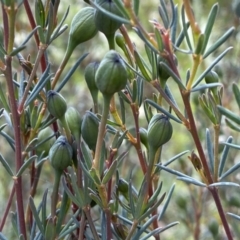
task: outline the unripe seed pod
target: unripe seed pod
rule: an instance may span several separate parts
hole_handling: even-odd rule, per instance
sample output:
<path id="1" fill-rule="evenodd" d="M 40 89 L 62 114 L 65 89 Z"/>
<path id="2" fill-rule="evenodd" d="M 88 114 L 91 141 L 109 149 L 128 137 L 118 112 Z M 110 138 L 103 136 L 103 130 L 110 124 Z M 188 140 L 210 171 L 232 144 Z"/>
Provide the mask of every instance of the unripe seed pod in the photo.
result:
<path id="1" fill-rule="evenodd" d="M 67 138 L 64 136 L 60 136 L 56 141 L 51 148 L 49 152 L 49 159 L 51 164 L 54 169 L 61 172 L 62 171 L 72 164 L 72 160 L 73 150 L 71 146 L 68 142 Z"/>
<path id="2" fill-rule="evenodd" d="M 139 130 L 140 134 L 140 140 L 142 144 L 144 144 L 145 147 L 148 148 L 148 143 L 147 134 L 148 134 L 146 129 L 141 127 Z"/>
<path id="3" fill-rule="evenodd" d="M 219 223 L 215 220 L 217 219 L 212 219 L 209 221 L 208 228 L 209 230 L 214 238 L 214 239 L 218 236 L 219 232 Z"/>
<path id="4" fill-rule="evenodd" d="M 164 144 L 169 141 L 172 135 L 173 129 L 168 117 L 166 115 L 157 113 L 158 114 L 154 115 L 150 121 L 148 128 L 148 142 L 149 146 L 155 149 L 159 148 L 160 147 Z"/>
<path id="5" fill-rule="evenodd" d="M 97 104 L 98 90 L 98 89 L 96 85 L 95 78 L 96 72 L 99 66 L 99 62 L 92 62 L 86 66 L 84 74 L 86 83 L 87 83 L 88 88 L 91 94 L 92 98 L 95 104 L 96 102 Z"/>
<path id="6" fill-rule="evenodd" d="M 65 100 L 62 96 L 62 95 L 57 92 L 53 90 L 49 90 L 47 94 L 47 107 L 49 111 L 54 117 L 59 118 L 63 117 L 67 109 L 67 105 Z"/>
<path id="7" fill-rule="evenodd" d="M 51 138 L 39 145 L 36 149 L 37 156 L 38 155 L 39 155 L 43 152 L 44 152 L 44 156 L 47 156 L 52 145 L 53 145 L 55 141 L 55 137 L 53 137 Z M 36 143 L 40 143 L 46 139 L 52 136 L 53 136 L 54 132 L 50 127 L 48 127 L 42 130 L 38 133 L 38 142 Z"/>
<path id="8" fill-rule="evenodd" d="M 102 93 L 102 94 L 107 96 L 111 96 L 115 93 L 118 92 L 124 88 L 127 82 L 127 71 L 125 65 L 123 61 L 117 52 L 113 50 L 110 50 L 104 57 L 100 64 L 98 69 L 96 73 L 95 81 L 98 88 Z"/>
<path id="9" fill-rule="evenodd" d="M 98 133 L 99 122 L 93 117 L 91 112 L 87 111 L 84 116 L 82 122 L 81 129 L 82 137 L 88 146 L 91 150 L 95 151 L 97 139 Z"/>
<path id="10" fill-rule="evenodd" d="M 210 72 L 206 74 L 205 78 L 205 82 L 208 84 L 212 83 L 216 83 L 219 82 L 219 78 L 217 73 L 214 71 L 210 71 Z"/>
<path id="11" fill-rule="evenodd" d="M 97 29 L 106 35 L 106 36 L 113 35 L 118 28 L 123 24 L 111 18 L 105 14 L 100 11 L 101 10 L 96 10 L 95 14 L 95 18 L 94 18 Z M 116 15 L 120 16 L 122 15 L 121 13 L 118 9 L 115 3 L 111 0 L 97 0 L 97 4 L 108 12 L 113 14 Z"/>
<path id="12" fill-rule="evenodd" d="M 66 112 L 65 117 L 67 122 L 72 135 L 73 135 L 76 141 L 79 142 L 80 140 L 81 130 L 81 126 L 82 120 L 78 111 L 73 107 L 69 107 Z"/>
<path id="13" fill-rule="evenodd" d="M 82 9 L 73 17 L 73 19 L 71 23 L 69 35 L 69 42 L 68 44 L 73 48 L 82 43 L 89 40 L 95 36 L 97 32 L 97 29 L 94 20 L 95 9 L 91 7 L 86 7 Z"/>

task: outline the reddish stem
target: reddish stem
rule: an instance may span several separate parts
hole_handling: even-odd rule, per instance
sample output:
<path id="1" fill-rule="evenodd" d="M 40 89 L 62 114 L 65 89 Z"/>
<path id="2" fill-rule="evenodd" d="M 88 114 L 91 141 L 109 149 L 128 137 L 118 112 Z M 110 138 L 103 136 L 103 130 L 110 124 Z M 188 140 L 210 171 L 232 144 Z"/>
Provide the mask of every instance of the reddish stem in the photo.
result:
<path id="1" fill-rule="evenodd" d="M 32 29 L 33 29 L 37 26 L 36 25 L 30 6 L 28 0 L 24 0 L 24 6 L 30 23 Z M 47 64 L 46 63 L 45 56 L 43 55 L 40 60 L 42 72 L 44 72 L 46 68 Z M 39 36 L 38 38 L 37 30 L 34 34 L 35 40 L 38 47 L 39 47 L 40 43 Z"/>
<path id="2" fill-rule="evenodd" d="M 15 157 L 16 173 L 18 172 L 22 165 L 22 157 L 21 144 L 20 123 L 20 117 L 17 111 L 17 106 L 12 78 L 12 57 L 10 56 L 5 56 L 6 64 L 5 74 L 7 85 L 10 103 L 10 107 L 12 115 L 13 126 L 15 143 Z M 14 183 L 15 184 L 15 188 L 17 201 L 17 207 L 19 222 L 20 233 L 23 234 L 24 238 L 27 239 L 25 222 L 24 213 L 23 201 L 22 188 L 22 178 L 20 175 L 17 179 L 16 177 Z"/>
<path id="3" fill-rule="evenodd" d="M 12 202 L 15 192 L 15 188 L 14 185 L 11 191 L 10 195 L 8 199 L 7 205 L 4 212 L 3 217 L 1 221 L 0 228 L 0 232 L 2 232 L 4 226 L 6 221 L 7 215 L 8 217 L 9 212 Z"/>

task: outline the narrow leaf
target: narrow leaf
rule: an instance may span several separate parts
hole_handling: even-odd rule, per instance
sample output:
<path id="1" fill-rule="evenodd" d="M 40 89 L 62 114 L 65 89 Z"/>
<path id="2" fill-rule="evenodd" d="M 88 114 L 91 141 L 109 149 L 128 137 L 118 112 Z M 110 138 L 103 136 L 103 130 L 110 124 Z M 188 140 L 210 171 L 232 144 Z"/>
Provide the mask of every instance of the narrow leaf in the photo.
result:
<path id="1" fill-rule="evenodd" d="M 218 108 L 218 109 L 222 115 L 224 115 L 230 119 L 234 122 L 240 125 L 240 119 L 239 115 L 238 115 L 227 109 L 221 106 L 217 106 Z"/>
<path id="2" fill-rule="evenodd" d="M 221 181 L 222 180 L 231 174 L 235 171 L 239 169 L 240 167 L 240 163 L 238 163 L 236 164 L 228 170 L 223 174 L 222 175 L 219 179 Z"/>
<path id="3" fill-rule="evenodd" d="M 223 171 L 227 158 L 229 151 L 230 147 L 229 145 L 225 145 L 222 153 L 221 156 L 219 167 L 218 172 L 220 178 L 221 178 Z M 233 138 L 231 136 L 227 139 L 227 143 L 232 143 Z"/>
<path id="4" fill-rule="evenodd" d="M 38 227 L 43 236 L 44 236 L 44 229 L 42 223 L 40 219 L 36 208 L 32 197 L 30 195 L 29 201 L 29 205 L 31 209 L 32 213 L 34 217 L 34 221 L 35 220 Z"/>
<path id="5" fill-rule="evenodd" d="M 218 39 L 207 51 L 203 56 L 203 60 L 204 59 L 210 55 L 212 53 L 226 41 L 232 34 L 235 30 L 234 26 L 233 28 L 232 26 L 224 35 L 219 38 Z"/>
<path id="6" fill-rule="evenodd" d="M 16 177 L 20 177 L 23 173 L 30 165 L 36 158 L 37 160 L 37 155 L 33 155 L 35 156 L 31 156 L 28 160 L 26 160 L 19 170 L 16 175 Z"/>
<path id="7" fill-rule="evenodd" d="M 204 53 L 208 43 L 212 30 L 214 24 L 218 11 L 219 6 L 217 2 L 216 4 L 213 5 L 210 12 L 208 16 L 207 23 L 206 27 L 205 28 L 204 33 L 205 37 L 202 49 L 202 53 Z"/>
<path id="8" fill-rule="evenodd" d="M 3 156 L 2 155 L 1 153 L 0 155 L 0 161 L 5 169 L 8 173 L 9 175 L 13 177 L 14 175 L 14 174 L 10 166 Z"/>
<path id="9" fill-rule="evenodd" d="M 214 160 L 213 147 L 211 138 L 209 129 L 207 127 L 206 132 L 206 142 L 208 154 L 209 159 L 210 167 L 212 174 L 214 171 Z"/>
<path id="10" fill-rule="evenodd" d="M 153 101 L 149 99 L 146 99 L 145 102 L 146 102 L 154 107 L 158 110 L 163 113 L 171 119 L 179 123 L 182 123 L 180 120 L 164 109 L 159 105 Z"/>
<path id="11" fill-rule="evenodd" d="M 232 86 L 232 90 L 234 94 L 235 98 L 239 108 L 240 110 L 240 91 L 236 83 L 233 83 Z"/>
<path id="12" fill-rule="evenodd" d="M 208 186 L 209 187 L 227 187 L 231 186 L 236 187 L 240 187 L 240 185 L 236 183 L 232 182 L 215 182 L 217 183 L 213 183 Z"/>
<path id="13" fill-rule="evenodd" d="M 202 187 L 206 187 L 207 185 L 190 177 L 178 177 L 177 179 L 185 182 L 190 184 L 194 184 L 194 185 Z"/>
<path id="14" fill-rule="evenodd" d="M 166 199 L 166 200 L 162 209 L 161 212 L 158 217 L 158 221 L 160 221 L 166 211 L 167 208 L 172 197 L 173 192 L 175 188 L 175 184 L 174 183 L 171 187 Z"/>
<path id="15" fill-rule="evenodd" d="M 194 88 L 204 79 L 208 72 L 209 73 L 213 68 L 214 67 L 215 67 L 220 60 L 233 48 L 231 47 L 228 48 L 215 59 L 210 65 L 198 78 L 193 85 L 192 89 L 193 88 Z"/>
<path id="16" fill-rule="evenodd" d="M 198 86 L 191 89 L 191 92 L 203 91 L 204 90 L 220 86 L 222 86 L 222 84 L 220 83 L 211 83 L 209 84 L 203 84 Z"/>

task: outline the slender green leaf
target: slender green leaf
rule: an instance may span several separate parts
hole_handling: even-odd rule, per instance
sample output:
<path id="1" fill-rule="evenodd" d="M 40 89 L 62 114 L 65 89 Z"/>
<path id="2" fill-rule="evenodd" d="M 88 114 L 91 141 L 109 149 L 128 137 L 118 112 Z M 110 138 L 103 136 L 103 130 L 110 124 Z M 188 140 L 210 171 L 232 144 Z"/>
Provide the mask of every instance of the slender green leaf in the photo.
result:
<path id="1" fill-rule="evenodd" d="M 202 187 L 206 187 L 207 185 L 190 177 L 177 177 L 177 179 L 185 182 L 191 184 Z"/>
<path id="2" fill-rule="evenodd" d="M 218 109 L 222 115 L 224 115 L 230 119 L 234 122 L 240 125 L 240 116 L 225 108 L 221 106 L 217 106 L 218 108 Z"/>
<path id="3" fill-rule="evenodd" d="M 7 238 L 3 235 L 4 234 L 0 232 L 0 240 L 8 240 L 8 238 Z"/>
<path id="4" fill-rule="evenodd" d="M 29 201 L 29 205 L 31 209 L 32 213 L 34 217 L 34 219 L 39 229 L 43 236 L 44 236 L 44 230 L 43 225 L 40 219 L 36 208 L 34 202 L 33 198 L 30 195 Z"/>
<path id="5" fill-rule="evenodd" d="M 140 0 L 134 0 L 133 5 L 134 12 L 136 15 L 137 16 L 138 16 L 140 4 Z"/>
<path id="6" fill-rule="evenodd" d="M 232 182 L 215 182 L 217 183 L 213 183 L 207 186 L 210 187 L 230 187 L 228 186 L 236 187 L 240 187 L 240 185 L 236 183 Z"/>
<path id="7" fill-rule="evenodd" d="M 78 68 L 80 64 L 85 58 L 88 54 L 89 53 L 86 53 L 84 54 L 77 60 L 73 66 L 68 72 L 65 76 L 63 80 L 61 81 L 59 85 L 56 89 L 57 92 L 60 92 L 65 85 L 71 78 L 76 69 Z"/>
<path id="8" fill-rule="evenodd" d="M 50 79 L 53 75 L 54 74 L 49 72 L 50 70 L 50 65 L 49 63 L 46 69 L 36 85 L 34 87 L 31 93 L 27 99 L 25 103 L 25 106 L 27 106 L 36 98 L 40 91 L 42 91 L 48 80 L 49 82 L 50 80 Z"/>
<path id="9" fill-rule="evenodd" d="M 188 176 L 180 172 L 166 167 L 160 164 L 157 164 L 156 166 L 163 170 L 179 177 L 182 177 L 191 179 L 193 179 Z"/>
<path id="10" fill-rule="evenodd" d="M 236 83 L 233 83 L 232 86 L 232 90 L 234 94 L 235 98 L 239 108 L 240 110 L 240 91 Z"/>
<path id="11" fill-rule="evenodd" d="M 163 67 L 163 71 L 164 70 L 169 74 L 179 87 L 180 89 L 184 90 L 186 89 L 184 85 L 181 80 L 171 69 L 165 62 L 161 61 L 160 64 L 161 67 Z"/>
<path id="12" fill-rule="evenodd" d="M 232 34 L 235 30 L 235 28 L 233 27 L 231 28 L 224 34 L 219 38 L 218 39 L 212 46 L 208 49 L 207 50 L 203 56 L 203 60 L 204 59 L 210 55 L 212 53 L 225 42 L 226 42 L 226 41 Z"/>
<path id="13" fill-rule="evenodd" d="M 133 237 L 133 239 L 140 239 L 140 237 L 146 230 L 147 232 L 147 229 L 153 222 L 154 221 L 157 219 L 157 215 L 155 215 L 153 216 L 144 223 L 141 227 L 136 233 Z"/>
<path id="14" fill-rule="evenodd" d="M 168 160 L 167 162 L 163 163 L 163 167 L 164 165 L 165 167 L 172 163 L 174 161 L 178 159 L 182 156 L 185 155 L 185 154 L 190 152 L 191 151 L 187 150 L 183 152 L 182 152 Z"/>
<path id="15" fill-rule="evenodd" d="M 70 7 L 68 6 L 66 11 L 62 19 L 59 24 L 54 30 L 52 34 L 50 39 L 50 43 L 55 39 L 63 32 L 62 29 L 64 29 L 64 32 L 66 30 L 68 26 L 66 25 L 63 26 L 63 24 L 67 17 L 69 12 Z"/>
<path id="16" fill-rule="evenodd" d="M 35 156 L 31 156 L 28 160 L 26 160 L 19 170 L 16 175 L 16 177 L 20 177 L 23 173 L 30 165 L 31 163 L 37 159 L 37 155 L 33 155 Z"/>
<path id="17" fill-rule="evenodd" d="M 213 174 L 214 171 L 214 160 L 213 147 L 211 138 L 209 129 L 207 127 L 206 132 L 206 142 L 208 154 L 210 166 L 210 169 Z"/>
<path id="18" fill-rule="evenodd" d="M 210 36 L 211 35 L 213 26 L 217 15 L 219 6 L 217 2 L 216 4 L 213 5 L 210 12 L 208 16 L 207 23 L 206 27 L 205 28 L 204 33 L 205 37 L 202 49 L 202 53 L 204 53 L 206 49 Z"/>
<path id="19" fill-rule="evenodd" d="M 17 48 L 14 48 L 13 50 L 9 55 L 13 57 L 14 56 L 18 54 L 20 52 L 26 48 L 26 45 L 24 45 Z"/>
<path id="20" fill-rule="evenodd" d="M 225 145 L 223 151 L 221 155 L 219 167 L 218 172 L 218 176 L 221 178 L 223 171 L 227 158 L 230 148 L 230 146 L 229 145 Z M 231 136 L 227 139 L 227 143 L 232 143 L 233 138 Z"/>
<path id="21" fill-rule="evenodd" d="M 124 18 L 115 14 L 113 14 L 109 12 L 103 8 L 98 4 L 95 2 L 91 1 L 91 4 L 104 14 L 110 18 L 115 20 L 123 24 L 127 24 L 131 25 L 131 21 L 129 20 L 127 19 L 129 19 L 128 14 L 127 16 L 125 9 L 124 11 L 120 4 L 116 4 L 119 9 L 122 12 L 120 13 L 124 13 Z M 114 0 L 115 3 L 118 1 Z"/>
<path id="22" fill-rule="evenodd" d="M 1 153 L 0 155 L 0 161 L 5 169 L 8 173 L 9 175 L 13 177 L 14 175 L 14 174 L 10 166 L 3 156 L 2 155 Z"/>
<path id="23" fill-rule="evenodd" d="M 180 120 L 167 111 L 159 105 L 153 101 L 149 99 L 146 99 L 145 102 L 146 102 L 157 109 L 158 110 L 163 113 L 171 119 L 177 122 L 178 123 L 182 123 Z"/>
<path id="24" fill-rule="evenodd" d="M 208 68 L 199 76 L 193 85 L 192 89 L 193 88 L 195 88 L 205 77 L 213 68 L 215 66 L 216 66 L 219 61 L 233 48 L 231 47 L 228 48 L 222 53 L 213 61 L 212 62 Z"/>
<path id="25" fill-rule="evenodd" d="M 189 48 L 191 51 L 193 50 L 190 39 L 188 33 L 187 29 L 188 31 L 187 24 L 185 18 L 185 12 L 184 5 L 182 5 L 181 12 L 181 16 L 183 28 L 184 35 L 186 39 L 187 44 Z"/>
<path id="26" fill-rule="evenodd" d="M 235 131 L 240 132 L 240 127 L 231 121 L 226 118 L 225 119 L 226 125 Z"/>
<path id="27" fill-rule="evenodd" d="M 240 216 L 236 215 L 232 213 L 227 212 L 229 213 L 226 214 L 240 221 Z"/>
<path id="28" fill-rule="evenodd" d="M 231 174 L 235 171 L 239 169 L 240 167 L 240 163 L 238 163 L 233 166 L 223 174 L 222 175 L 219 179 L 221 181 L 222 180 Z"/>
<path id="29" fill-rule="evenodd" d="M 220 86 L 224 86 L 220 83 L 212 83 L 208 84 L 203 84 L 198 86 L 191 89 L 191 92 L 195 92 L 200 91 L 200 92 L 204 90 Z"/>
<path id="30" fill-rule="evenodd" d="M 170 189 L 165 202 L 162 208 L 161 212 L 158 217 L 158 221 L 160 221 L 162 218 L 164 214 L 165 213 L 170 201 L 172 197 L 173 192 L 175 188 L 175 184 L 173 184 Z"/>
<path id="31" fill-rule="evenodd" d="M 139 240 L 147 240 L 152 236 L 154 236 L 160 234 L 162 232 L 163 232 L 168 229 L 180 223 L 178 222 L 174 222 L 170 224 L 168 224 L 168 225 L 164 227 L 160 227 L 152 231 L 146 235 L 142 238 Z"/>
<path id="32" fill-rule="evenodd" d="M 27 43 L 35 33 L 40 27 L 41 26 L 36 26 L 30 33 L 23 42 L 20 46 L 25 46 Z"/>

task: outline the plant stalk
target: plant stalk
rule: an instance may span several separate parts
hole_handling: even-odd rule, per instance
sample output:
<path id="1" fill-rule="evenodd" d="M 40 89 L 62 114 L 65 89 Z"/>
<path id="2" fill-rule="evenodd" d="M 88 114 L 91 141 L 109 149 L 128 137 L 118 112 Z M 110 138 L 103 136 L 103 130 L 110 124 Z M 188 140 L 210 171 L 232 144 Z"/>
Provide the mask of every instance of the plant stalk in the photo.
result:
<path id="1" fill-rule="evenodd" d="M 12 78 L 12 57 L 10 56 L 5 56 L 6 66 L 5 72 L 4 72 L 6 79 L 9 97 L 12 116 L 15 144 L 15 159 L 16 173 L 18 172 L 22 165 L 22 155 L 21 144 L 20 123 L 20 117 L 17 110 L 17 105 L 14 92 L 14 88 Z M 20 233 L 23 234 L 24 238 L 27 239 L 26 230 L 25 220 L 24 215 L 23 199 L 22 190 L 22 178 L 21 176 L 17 178 L 14 180 L 16 194 L 17 202 L 17 206 L 19 222 Z"/>

